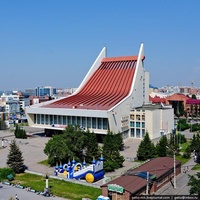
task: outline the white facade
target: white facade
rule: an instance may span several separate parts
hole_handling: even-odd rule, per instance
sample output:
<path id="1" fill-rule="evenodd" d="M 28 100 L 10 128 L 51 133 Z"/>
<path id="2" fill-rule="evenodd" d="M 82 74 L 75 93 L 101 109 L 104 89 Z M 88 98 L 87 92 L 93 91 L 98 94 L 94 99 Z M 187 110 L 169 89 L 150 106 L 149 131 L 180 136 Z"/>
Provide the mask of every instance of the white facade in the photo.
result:
<path id="1" fill-rule="evenodd" d="M 69 124 L 75 125 L 76 124 L 89 129 L 92 132 L 103 135 L 107 133 L 108 129 L 114 133 L 122 133 L 124 139 L 130 137 L 130 111 L 136 108 L 141 107 L 148 102 L 149 94 L 149 74 L 145 70 L 143 64 L 144 53 L 144 49 L 143 44 L 141 44 L 137 60 L 137 64 L 135 70 L 130 91 L 128 95 L 118 103 L 114 106 L 108 110 L 77 109 L 73 108 L 51 108 L 43 107 L 41 106 L 46 105 L 59 100 L 54 100 L 43 103 L 33 105 L 29 107 L 26 107 L 26 115 L 30 126 L 42 128 L 52 130 L 62 130 Z M 106 57 L 106 48 L 103 48 L 101 52 L 90 69 L 80 85 L 73 95 L 77 94 L 91 77 L 98 67 L 100 66 L 102 59 Z M 151 133 L 154 134 L 155 127 L 153 126 Z M 160 126 L 156 129 L 160 130 Z M 152 138 L 154 138 L 153 134 Z"/>

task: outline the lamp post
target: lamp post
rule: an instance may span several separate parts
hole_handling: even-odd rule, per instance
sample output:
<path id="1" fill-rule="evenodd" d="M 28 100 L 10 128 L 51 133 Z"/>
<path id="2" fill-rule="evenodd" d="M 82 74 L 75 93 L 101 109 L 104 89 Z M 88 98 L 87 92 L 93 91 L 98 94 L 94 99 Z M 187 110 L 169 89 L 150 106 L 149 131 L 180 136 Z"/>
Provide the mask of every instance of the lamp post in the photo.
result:
<path id="1" fill-rule="evenodd" d="M 165 147 L 173 151 L 174 165 L 174 189 L 176 189 L 176 151 L 172 149 L 167 146 Z"/>

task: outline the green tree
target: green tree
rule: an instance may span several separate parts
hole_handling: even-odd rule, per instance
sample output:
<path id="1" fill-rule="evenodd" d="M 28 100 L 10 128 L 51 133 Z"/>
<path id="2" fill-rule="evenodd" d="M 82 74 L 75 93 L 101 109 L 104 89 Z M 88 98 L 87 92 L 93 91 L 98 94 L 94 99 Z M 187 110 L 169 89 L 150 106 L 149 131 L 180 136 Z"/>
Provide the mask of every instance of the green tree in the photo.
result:
<path id="1" fill-rule="evenodd" d="M 65 130 L 63 134 L 64 139 L 69 150 L 68 154 L 69 153 L 67 158 L 69 159 L 73 159 L 73 158 L 77 161 L 81 161 L 81 158 L 82 160 L 84 156 L 83 153 L 84 148 L 85 150 L 87 139 L 87 137 L 84 131 L 78 126 L 68 126 Z"/>
<path id="2" fill-rule="evenodd" d="M 14 178 L 15 174 L 16 173 L 12 170 L 14 169 L 8 168 L 0 168 L 0 181 L 3 180 L 7 179 L 7 176 L 10 174 L 14 175 L 13 176 Z"/>
<path id="3" fill-rule="evenodd" d="M 86 137 L 86 145 L 84 150 L 83 148 L 83 156 L 87 157 L 86 158 L 86 162 L 90 162 L 94 159 L 92 158 L 100 158 L 100 149 L 98 145 L 97 137 L 95 133 L 91 133 L 88 129 L 85 133 Z"/>
<path id="4" fill-rule="evenodd" d="M 14 133 L 16 138 L 20 138 L 25 139 L 27 138 L 26 132 L 23 128 L 18 126 L 17 124 L 15 127 L 15 132 Z"/>
<path id="5" fill-rule="evenodd" d="M 198 173 L 194 175 L 189 175 L 189 179 L 188 186 L 190 186 L 190 191 L 189 189 L 190 195 L 194 195 L 196 195 L 194 194 L 198 195 L 199 199 L 200 197 L 200 172 L 196 172 Z"/>
<path id="6" fill-rule="evenodd" d="M 200 153 L 200 136 L 198 132 L 197 134 L 193 134 L 193 138 L 191 142 L 190 147 L 191 151 L 195 151 L 194 150 L 199 153 Z"/>
<path id="7" fill-rule="evenodd" d="M 155 157 L 156 151 L 154 144 L 151 142 L 148 132 L 147 132 L 144 137 L 139 146 L 137 151 L 137 155 L 138 159 L 144 161 L 151 158 Z"/>
<path id="8" fill-rule="evenodd" d="M 117 136 L 111 132 L 108 132 L 106 136 L 104 137 L 103 142 L 103 149 L 104 165 L 104 169 L 106 172 L 110 171 L 114 171 L 114 170 L 119 168 L 123 166 L 124 158 L 124 157 L 120 155 L 120 152 L 121 144 L 122 143 L 116 142 L 116 138 L 118 138 L 118 136 Z"/>
<path id="9" fill-rule="evenodd" d="M 156 146 L 156 150 L 158 157 L 165 157 L 167 154 L 167 150 L 166 146 L 168 146 L 168 141 L 166 135 L 162 136 Z"/>
<path id="10" fill-rule="evenodd" d="M 54 135 L 46 144 L 44 149 L 44 153 L 48 156 L 48 163 L 52 166 L 61 162 L 63 163 L 63 162 L 67 161 L 67 158 L 69 154 L 70 156 L 70 151 L 67 146 L 66 143 L 65 139 L 64 139 L 63 135 Z"/>
<path id="11" fill-rule="evenodd" d="M 24 171 L 24 160 L 22 154 L 22 153 L 19 148 L 18 145 L 17 145 L 15 140 L 13 140 L 10 145 L 10 149 L 7 159 L 7 165 L 16 173 L 23 173 Z"/>
<path id="12" fill-rule="evenodd" d="M 44 151 L 45 154 L 48 155 L 48 163 L 52 166 L 56 164 L 56 161 L 61 162 L 65 162 L 69 160 L 75 159 L 76 161 L 80 161 L 83 159 L 84 155 L 83 156 L 83 151 L 86 147 L 87 136 L 83 130 L 81 130 L 79 126 L 73 126 L 69 125 L 63 132 L 63 134 L 53 136 L 46 144 Z"/>

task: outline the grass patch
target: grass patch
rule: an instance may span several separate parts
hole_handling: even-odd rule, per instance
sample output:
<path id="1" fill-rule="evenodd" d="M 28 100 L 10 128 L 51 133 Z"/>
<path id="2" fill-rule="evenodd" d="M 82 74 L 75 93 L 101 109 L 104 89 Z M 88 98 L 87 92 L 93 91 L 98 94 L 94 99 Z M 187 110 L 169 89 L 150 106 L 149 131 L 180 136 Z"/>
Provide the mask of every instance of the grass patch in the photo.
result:
<path id="1" fill-rule="evenodd" d="M 43 164 L 41 165 L 49 166 L 48 161 L 49 160 L 45 160 L 38 162 L 38 164 Z"/>
<path id="2" fill-rule="evenodd" d="M 49 178 L 49 188 L 51 189 L 51 193 L 56 196 L 57 196 L 74 200 L 82 200 L 83 196 L 85 198 L 89 198 L 95 200 L 100 194 L 101 196 L 101 189 L 91 187 L 87 186 L 64 181 L 51 178 Z M 35 190 L 38 191 L 44 191 L 45 185 L 46 185 L 46 181 L 45 177 L 27 173 L 22 173 L 24 174 L 17 174 L 13 183 L 19 183 L 23 186 L 26 187 L 30 187 Z"/>
<path id="3" fill-rule="evenodd" d="M 187 141 L 186 143 L 180 144 L 179 143 L 180 151 L 181 152 L 185 152 L 188 146 L 190 145 L 191 141 Z"/>
<path id="4" fill-rule="evenodd" d="M 189 161 L 191 159 L 189 158 L 183 158 L 182 155 L 178 155 L 180 156 L 176 156 L 176 160 L 180 161 L 181 162 L 181 166 L 182 165 Z"/>
<path id="5" fill-rule="evenodd" d="M 196 164 L 192 169 L 193 170 L 200 170 L 200 164 Z"/>

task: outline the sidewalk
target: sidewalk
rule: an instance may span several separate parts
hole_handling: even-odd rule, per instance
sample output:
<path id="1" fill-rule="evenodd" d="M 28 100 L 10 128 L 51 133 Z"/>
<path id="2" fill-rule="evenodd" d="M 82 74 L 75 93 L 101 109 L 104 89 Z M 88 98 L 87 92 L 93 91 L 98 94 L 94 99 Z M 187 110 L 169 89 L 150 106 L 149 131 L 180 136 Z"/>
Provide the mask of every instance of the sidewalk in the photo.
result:
<path id="1" fill-rule="evenodd" d="M 181 171 L 182 171 L 178 176 L 177 174 L 176 185 L 176 189 L 174 188 L 173 184 L 174 179 L 172 179 L 172 183 L 170 183 L 170 182 L 165 185 L 155 193 L 158 195 L 189 195 L 189 191 L 190 187 L 188 186 L 187 185 L 189 179 L 188 174 L 192 175 L 197 173 L 197 171 L 193 170 L 191 170 L 196 163 L 195 163 L 193 159 L 190 159 L 188 162 L 183 165 Z M 183 173 L 183 169 L 185 168 L 186 169 L 186 173 Z"/>

